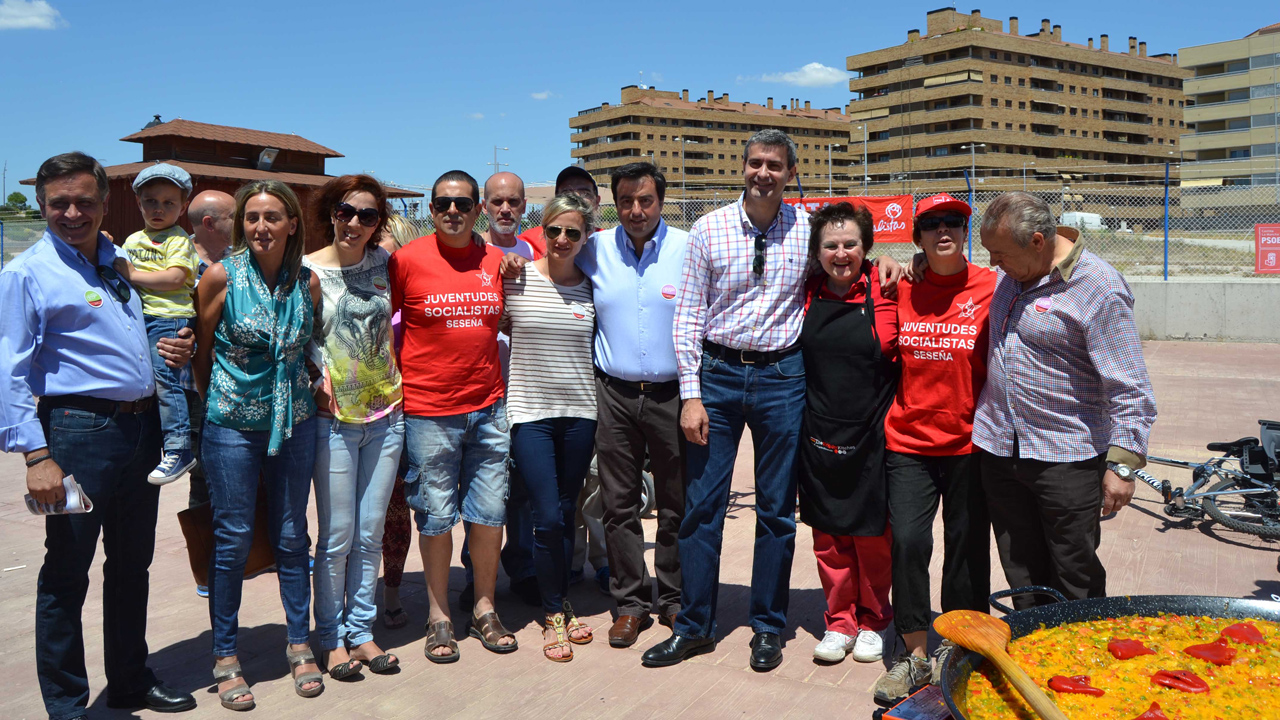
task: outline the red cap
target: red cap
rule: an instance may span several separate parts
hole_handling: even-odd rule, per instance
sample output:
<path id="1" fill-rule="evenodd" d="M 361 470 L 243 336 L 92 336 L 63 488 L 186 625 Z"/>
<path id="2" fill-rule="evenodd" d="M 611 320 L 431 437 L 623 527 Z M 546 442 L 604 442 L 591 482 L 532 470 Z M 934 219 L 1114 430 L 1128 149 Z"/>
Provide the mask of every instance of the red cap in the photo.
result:
<path id="1" fill-rule="evenodd" d="M 926 212 L 945 210 L 953 210 L 960 213 L 966 217 L 970 217 L 972 211 L 968 204 L 945 193 L 941 193 L 922 200 L 916 205 L 915 214 L 916 219 Z"/>

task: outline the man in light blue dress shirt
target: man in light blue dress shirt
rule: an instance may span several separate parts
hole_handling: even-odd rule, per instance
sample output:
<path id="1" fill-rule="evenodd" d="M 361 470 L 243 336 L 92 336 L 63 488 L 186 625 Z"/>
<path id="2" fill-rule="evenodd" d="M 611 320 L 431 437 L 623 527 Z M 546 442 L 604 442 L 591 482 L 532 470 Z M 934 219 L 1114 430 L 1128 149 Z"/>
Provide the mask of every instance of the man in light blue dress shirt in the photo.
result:
<path id="1" fill-rule="evenodd" d="M 112 268 L 113 261 L 124 254 L 99 233 L 109 187 L 105 171 L 95 160 L 79 152 L 47 159 L 36 176 L 36 197 L 48 226 L 41 240 L 0 271 L 0 428 L 0 450 L 25 454 L 28 490 L 35 500 L 54 504 L 64 499 L 63 476 L 72 474 L 94 504 L 91 513 L 46 517 L 46 555 L 37 583 L 36 632 L 36 671 L 50 720 L 85 717 L 89 696 L 81 617 L 99 531 L 107 559 L 102 571 L 107 706 L 174 712 L 194 708 L 195 698 L 162 685 L 146 664 L 148 651 L 145 639 L 149 567 L 153 555 L 159 488 L 146 481 L 162 447 L 148 343 L 139 296 Z M 182 339 L 160 344 L 161 355 L 179 368 L 189 359 L 192 346 L 189 330 Z"/>
<path id="2" fill-rule="evenodd" d="M 630 647 L 653 622 L 651 612 L 656 604 L 660 622 L 670 627 L 680 608 L 681 579 L 677 536 L 684 509 L 684 439 L 679 427 L 681 405 L 672 325 L 688 234 L 661 221 L 666 179 L 654 164 L 640 161 L 615 169 L 611 183 L 621 225 L 595 234 L 578 256 L 577 264 L 592 281 L 597 321 L 594 348 L 597 382 L 598 420 L 596 450 L 604 511 L 605 537 L 611 572 L 610 591 L 618 605 L 618 618 L 608 634 L 612 647 Z M 642 479 L 647 451 L 654 474 L 658 523 L 655 545 L 656 600 L 644 559 L 644 540 L 640 517 Z"/>

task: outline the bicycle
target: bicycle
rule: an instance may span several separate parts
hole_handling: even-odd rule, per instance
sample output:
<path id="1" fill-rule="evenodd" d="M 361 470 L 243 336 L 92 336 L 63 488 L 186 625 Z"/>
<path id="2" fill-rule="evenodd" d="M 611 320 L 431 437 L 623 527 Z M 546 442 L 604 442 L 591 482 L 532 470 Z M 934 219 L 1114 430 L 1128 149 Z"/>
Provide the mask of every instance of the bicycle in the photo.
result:
<path id="1" fill-rule="evenodd" d="M 1168 466 L 1191 469 L 1193 482 L 1185 488 L 1174 488 L 1169 481 L 1158 478 L 1143 470 L 1134 470 L 1133 475 L 1160 493 L 1165 503 L 1165 514 L 1175 518 L 1199 520 L 1206 515 L 1230 529 L 1272 539 L 1280 539 L 1280 479 L 1277 475 L 1277 444 L 1280 440 L 1280 421 L 1259 420 L 1260 428 L 1259 437 L 1245 437 L 1229 443 L 1217 442 L 1208 444 L 1206 449 L 1222 455 L 1200 463 L 1196 463 L 1149 455 L 1150 462 Z M 1240 469 L 1228 467 L 1234 460 Z"/>

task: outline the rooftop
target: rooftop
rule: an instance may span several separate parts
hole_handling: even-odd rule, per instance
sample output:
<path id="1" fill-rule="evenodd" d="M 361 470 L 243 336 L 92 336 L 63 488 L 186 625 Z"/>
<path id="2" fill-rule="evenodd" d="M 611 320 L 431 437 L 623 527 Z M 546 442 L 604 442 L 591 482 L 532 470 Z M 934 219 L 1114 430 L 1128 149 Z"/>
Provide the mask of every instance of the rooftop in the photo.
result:
<path id="1" fill-rule="evenodd" d="M 197 122 L 179 118 L 171 121 L 150 125 L 142 130 L 125 137 L 120 140 L 140 143 L 147 139 L 162 137 L 178 137 L 217 141 L 294 151 L 319 155 L 323 157 L 344 157 L 341 153 L 296 135 Z"/>

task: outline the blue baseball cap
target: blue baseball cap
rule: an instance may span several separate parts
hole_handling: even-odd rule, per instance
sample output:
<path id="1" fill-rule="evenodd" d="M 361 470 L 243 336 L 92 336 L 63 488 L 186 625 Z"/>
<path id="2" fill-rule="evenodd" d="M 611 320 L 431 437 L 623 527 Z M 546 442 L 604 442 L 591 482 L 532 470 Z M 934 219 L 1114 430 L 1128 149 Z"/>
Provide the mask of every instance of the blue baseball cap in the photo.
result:
<path id="1" fill-rule="evenodd" d="M 193 184 L 190 174 L 184 169 L 175 165 L 163 163 L 157 163 L 146 168 L 139 173 L 132 184 L 132 188 L 136 194 L 142 186 L 148 182 L 157 179 L 163 179 L 171 182 L 183 190 L 184 194 L 188 195 L 192 192 Z"/>

